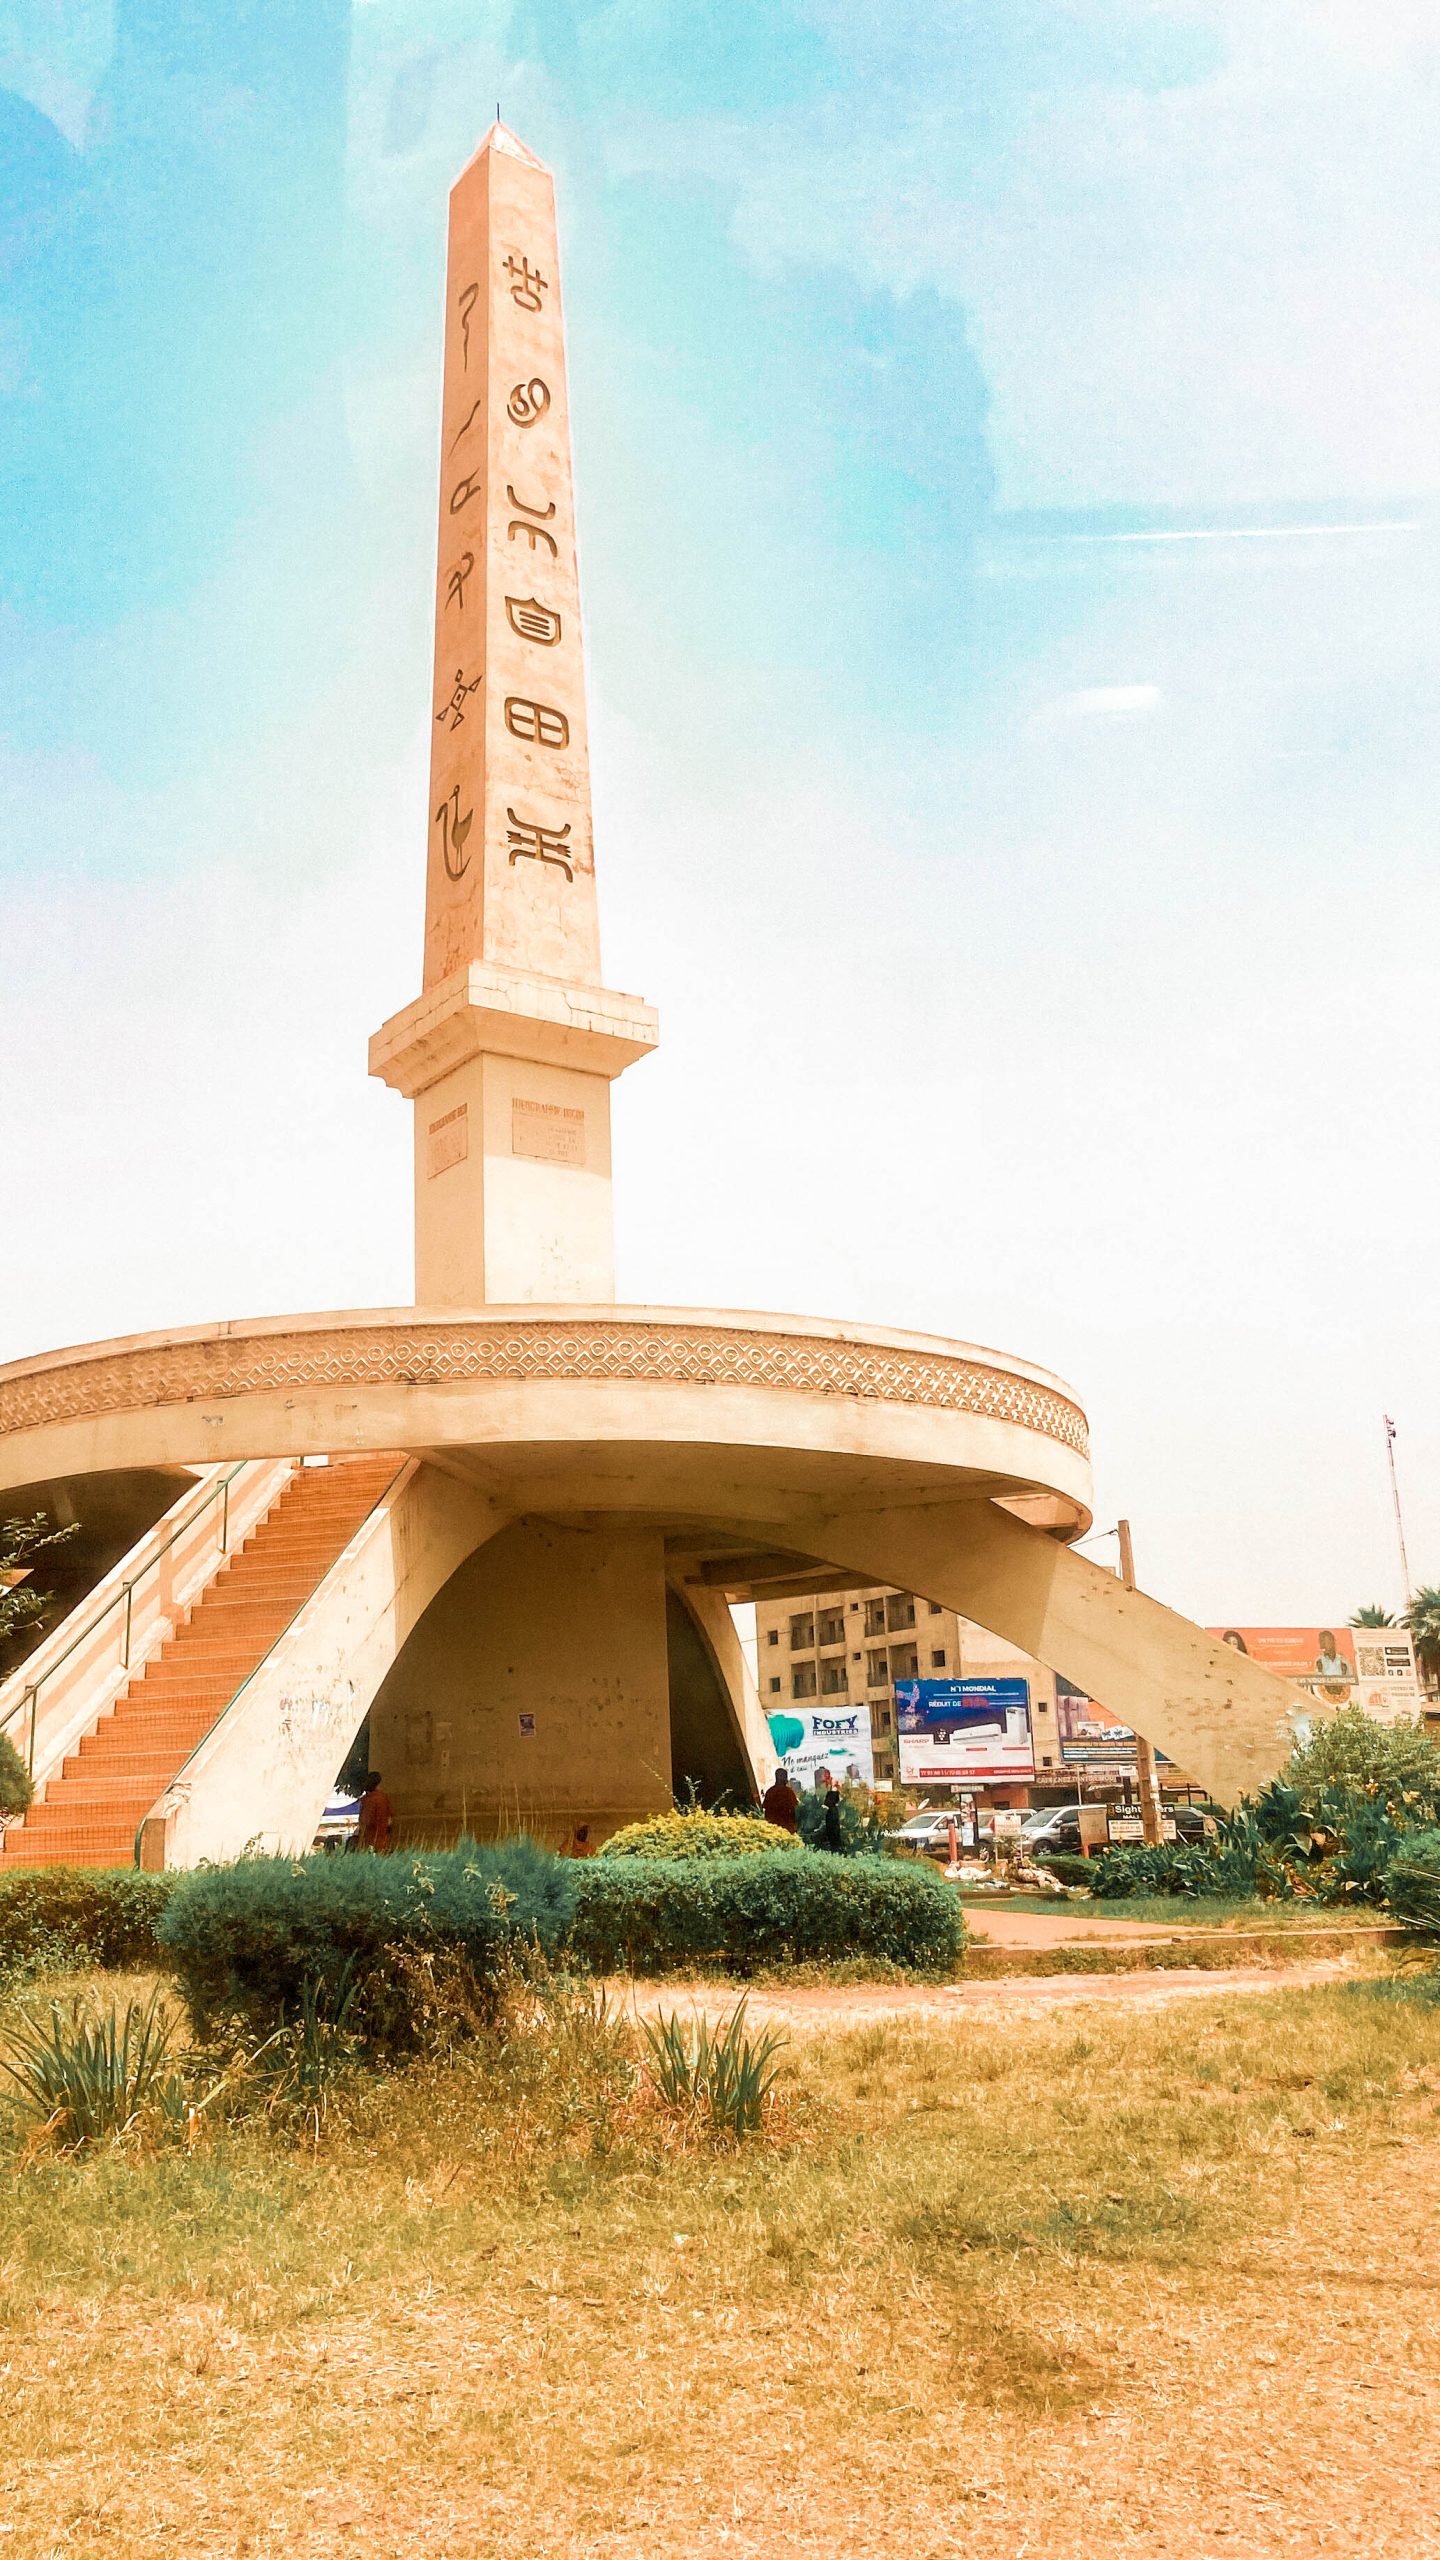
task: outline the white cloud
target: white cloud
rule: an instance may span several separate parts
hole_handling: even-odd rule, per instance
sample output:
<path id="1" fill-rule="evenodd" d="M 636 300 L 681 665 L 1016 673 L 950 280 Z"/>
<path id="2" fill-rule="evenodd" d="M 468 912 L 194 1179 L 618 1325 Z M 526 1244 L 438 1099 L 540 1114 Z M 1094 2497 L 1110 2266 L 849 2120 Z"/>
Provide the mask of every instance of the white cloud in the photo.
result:
<path id="1" fill-rule="evenodd" d="M 1078 688 L 1057 698 L 1040 716 L 1079 719 L 1124 717 L 1158 709 L 1163 697 L 1160 687 L 1151 682 Z"/>
<path id="2" fill-rule="evenodd" d="M 1430 0 L 1195 1 L 1225 41 L 1225 59 L 1211 76 L 1171 88 L 1036 84 L 1019 105 L 988 101 L 983 119 L 966 93 L 952 13 L 936 25 L 933 77 L 918 90 L 877 82 L 873 113 L 798 110 L 757 146 L 753 132 L 713 125 L 629 137 L 630 156 L 702 169 L 736 188 L 735 236 L 756 261 L 840 262 L 903 290 L 930 284 L 966 303 L 992 396 L 991 437 L 1005 506 L 1186 505 L 1413 496 L 1440 488 L 1432 420 L 1440 404 L 1440 195 L 1433 184 L 1440 31 Z"/>

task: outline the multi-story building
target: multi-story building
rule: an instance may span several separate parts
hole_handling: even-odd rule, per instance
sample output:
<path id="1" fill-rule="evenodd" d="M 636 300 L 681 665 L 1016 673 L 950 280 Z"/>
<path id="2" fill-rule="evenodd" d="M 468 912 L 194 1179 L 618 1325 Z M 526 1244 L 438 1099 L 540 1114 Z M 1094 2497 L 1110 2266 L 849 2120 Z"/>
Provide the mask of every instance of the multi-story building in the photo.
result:
<path id="1" fill-rule="evenodd" d="M 758 1684 L 762 1705 L 770 1712 L 788 1703 L 862 1702 L 869 1710 L 876 1779 L 883 1783 L 899 1780 L 892 1684 L 906 1679 L 1024 1678 L 1029 1684 L 1037 1782 L 1059 1782 L 1063 1772 L 1054 1674 L 1034 1659 L 950 1611 L 907 1592 L 879 1588 L 756 1601 Z"/>

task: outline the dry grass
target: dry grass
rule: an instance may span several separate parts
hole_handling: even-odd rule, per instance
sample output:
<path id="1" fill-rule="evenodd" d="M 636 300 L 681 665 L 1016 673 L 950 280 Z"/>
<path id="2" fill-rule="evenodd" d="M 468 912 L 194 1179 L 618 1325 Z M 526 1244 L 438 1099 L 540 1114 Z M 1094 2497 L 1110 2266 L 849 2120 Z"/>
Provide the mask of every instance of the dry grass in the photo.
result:
<path id="1" fill-rule="evenodd" d="M 551 2033 L 360 2088 L 316 2152 L 256 2128 L 222 2127 L 196 2154 L 125 2151 L 0 2174 L 0 2548 L 19 2559 L 152 2553 L 560 2560 L 790 2554 L 926 2560 L 977 2534 L 1010 2554 L 1346 2552 L 1350 2560 L 1433 2551 L 1428 2411 L 1440 2332 L 1435 2188 L 1440 2006 L 1339 1986 L 1131 2014 L 1091 2007 L 1051 2017 L 979 2011 L 794 2039 L 779 2113 L 763 2142 L 720 2149 L 667 2122 L 634 2084 L 626 2024 L 596 2030 L 574 2011 Z"/>

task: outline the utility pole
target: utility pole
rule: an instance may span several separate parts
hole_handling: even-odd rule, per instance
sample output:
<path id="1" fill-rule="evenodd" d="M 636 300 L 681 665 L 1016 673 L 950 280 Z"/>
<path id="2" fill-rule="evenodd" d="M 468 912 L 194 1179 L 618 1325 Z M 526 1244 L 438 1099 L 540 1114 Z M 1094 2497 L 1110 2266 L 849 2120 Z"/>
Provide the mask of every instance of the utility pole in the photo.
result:
<path id="1" fill-rule="evenodd" d="M 1136 1730 L 1137 1777 L 1140 1799 L 1143 1839 L 1147 1845 L 1159 1845 L 1163 1839 L 1163 1816 L 1154 1749 L 1151 1743 Z M 1117 1523 L 1120 1563 L 1120 1576 L 1125 1589 L 1133 1591 L 1136 1587 L 1131 1533 L 1128 1520 L 1122 1519 Z"/>
<path id="2" fill-rule="evenodd" d="M 1388 1463 L 1402 1573 L 1403 1607 L 1405 1614 L 1409 1612 L 1412 1594 L 1394 1452 L 1396 1428 L 1393 1420 L 1387 1413 L 1384 1417 Z"/>

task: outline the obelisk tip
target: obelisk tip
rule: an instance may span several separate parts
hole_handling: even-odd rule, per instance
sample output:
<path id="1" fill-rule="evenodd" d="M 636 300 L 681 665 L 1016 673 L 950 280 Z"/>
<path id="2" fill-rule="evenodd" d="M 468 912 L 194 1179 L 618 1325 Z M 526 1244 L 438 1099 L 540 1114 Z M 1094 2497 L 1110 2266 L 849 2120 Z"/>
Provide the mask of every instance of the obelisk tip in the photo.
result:
<path id="1" fill-rule="evenodd" d="M 476 161 L 489 152 L 499 151 L 525 165 L 544 170 L 547 165 L 497 117 L 486 132 L 467 166 L 472 167 Z"/>

